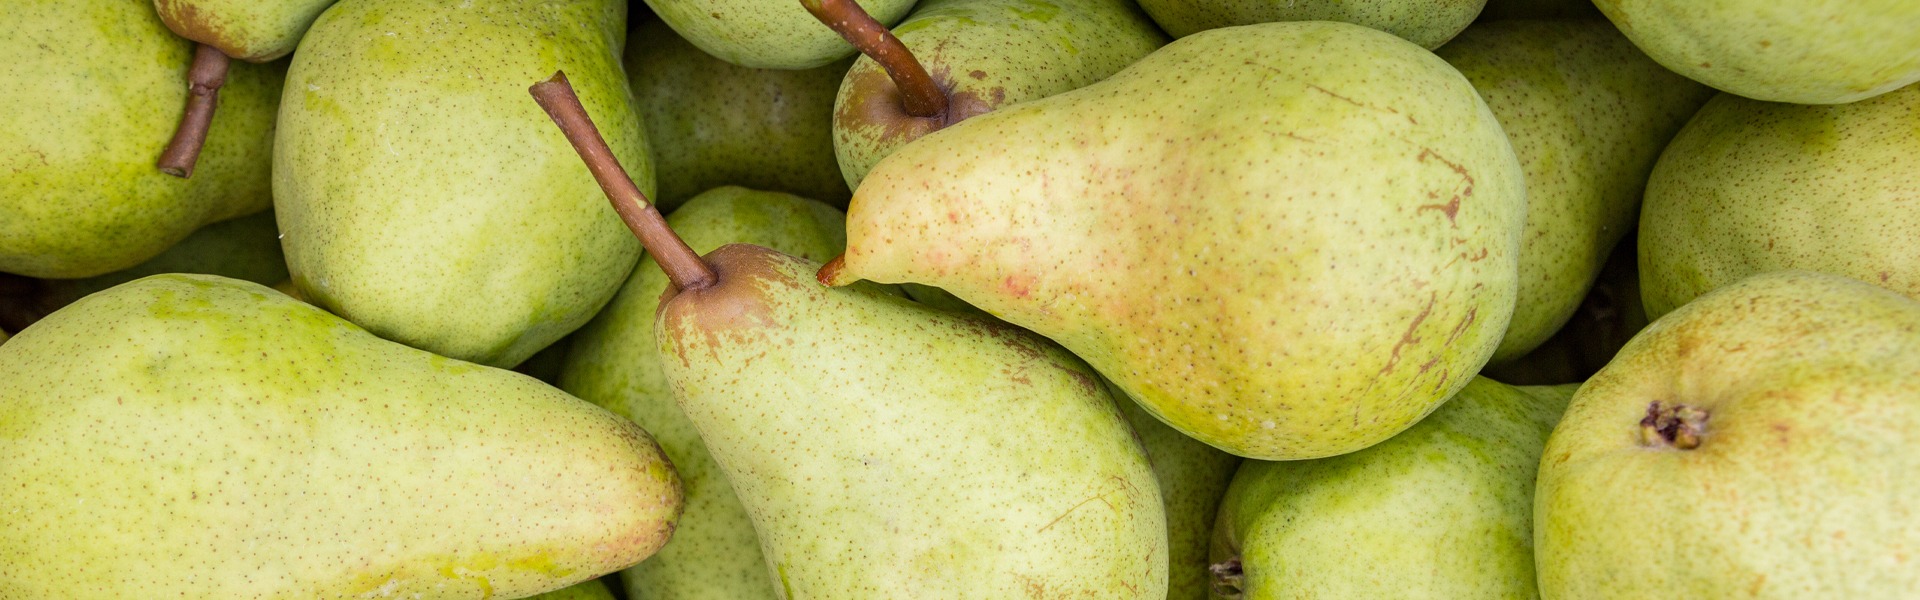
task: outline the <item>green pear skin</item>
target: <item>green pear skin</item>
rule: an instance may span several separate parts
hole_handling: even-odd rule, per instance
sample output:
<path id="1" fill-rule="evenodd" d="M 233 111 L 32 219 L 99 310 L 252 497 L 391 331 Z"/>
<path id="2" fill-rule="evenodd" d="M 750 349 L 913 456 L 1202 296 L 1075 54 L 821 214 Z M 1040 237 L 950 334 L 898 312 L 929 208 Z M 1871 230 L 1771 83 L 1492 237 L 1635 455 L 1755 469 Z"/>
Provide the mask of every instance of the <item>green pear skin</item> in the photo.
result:
<path id="1" fill-rule="evenodd" d="M 1663 148 L 1714 91 L 1671 72 L 1646 57 L 1606 21 L 1545 21 L 1517 20 L 1475 25 L 1435 53 L 1465 74 L 1500 121 L 1527 175 L 1527 222 L 1519 263 L 1519 289 L 1514 316 L 1491 362 L 1498 365 L 1518 358 L 1546 341 L 1569 320 L 1592 285 L 1613 246 L 1634 226 L 1646 180 Z"/>
<path id="2" fill-rule="evenodd" d="M 1713 98 L 1671 143 L 1651 175 L 1640 220 L 1639 259 L 1646 313 L 1655 319 L 1714 289 L 1757 273 L 1790 269 L 1819 271 L 1852 277 L 1920 299 L 1920 212 L 1913 201 L 1920 186 L 1920 84 L 1872 99 L 1838 106 L 1807 106 L 1761 102 L 1724 94 Z"/>
<path id="3" fill-rule="evenodd" d="M 1388 441 L 1352 454 L 1318 460 L 1285 462 L 1245 461 L 1234 478 L 1216 525 L 1214 549 L 1218 575 L 1215 598 L 1245 600 L 1296 598 L 1536 598 L 1531 528 L 1534 482 L 1543 446 L 1577 385 L 1520 389 L 1478 377 L 1450 401 L 1420 423 Z"/>
<path id="4" fill-rule="evenodd" d="M 1537 486 L 1534 530 L 1540 590 L 1544 598 L 1898 598 L 1920 588 L 1920 433 L 1920 302 L 1866 283 L 1828 274 L 1791 271 L 1758 275 L 1712 292 L 1653 323 L 1580 390 L 1547 444 Z"/>
<path id="5" fill-rule="evenodd" d="M 646 0 L 646 4 L 664 21 L 689 42 L 708 54 L 735 65 L 759 69 L 809 69 L 823 66 L 855 54 L 855 49 L 832 30 L 818 22 L 797 0 Z M 900 21 L 914 7 L 914 0 L 859 0 L 858 4 L 883 25 L 890 26 Z"/>
<path id="6" fill-rule="evenodd" d="M 248 216 L 206 225 L 156 257 L 128 269 L 90 278 L 71 280 L 41 280 L 35 302 L 38 315 L 45 316 L 88 295 L 148 276 L 167 273 L 193 273 L 214 275 L 271 285 L 287 279 L 288 275 L 280 244 L 274 212 L 268 211 Z"/>
<path id="7" fill-rule="evenodd" d="M 1668 69 L 1720 90 L 1758 100 L 1804 104 L 1841 104 L 1859 101 L 1920 81 L 1920 51 L 1916 51 L 1916 31 L 1920 31 L 1920 4 L 1907 0 L 1592 0 L 1595 5 L 1635 44 Z"/>
<path id="8" fill-rule="evenodd" d="M 1129 0 L 921 0 L 911 15 L 892 31 L 949 96 L 949 110 L 935 118 L 909 115 L 897 87 L 880 64 L 866 56 L 856 60 L 840 86 L 833 114 L 833 150 L 848 187 L 855 188 L 879 160 L 926 134 L 969 117 L 1098 82 L 1165 45 L 1169 39 Z"/>
<path id="9" fill-rule="evenodd" d="M 5 27 L 0 29 L 0 104 L 8 107 L 0 117 L 0 272 L 46 278 L 84 278 L 128 268 L 154 257 L 203 225 L 265 210 L 271 203 L 269 166 L 284 65 L 233 64 L 219 93 L 220 106 L 191 179 L 162 174 L 154 165 L 180 122 L 189 95 L 187 73 L 194 51 L 193 44 L 174 35 L 156 16 L 150 0 L 43 0 L 8 4 Z"/>
<path id="10" fill-rule="evenodd" d="M 1638 272 L 1636 267 L 1637 245 L 1631 235 L 1615 246 L 1586 297 L 1566 324 L 1548 340 L 1520 358 L 1484 369 L 1482 375 L 1510 385 L 1553 385 L 1582 382 L 1604 367 L 1632 337 L 1650 323 L 1642 307 Z"/>
<path id="11" fill-rule="evenodd" d="M 749 515 L 699 436 L 699 432 L 678 407 L 663 370 L 668 356 L 661 354 L 654 332 L 655 314 L 670 282 L 653 259 L 644 258 L 618 294 L 596 318 L 573 335 L 574 345 L 560 374 L 560 388 L 635 421 L 652 434 L 675 465 L 686 490 L 686 507 L 673 539 L 655 556 L 623 573 L 623 583 L 633 600 L 776 598 Z M 706 253 L 731 242 L 755 244 L 816 261 L 830 260 L 844 249 L 844 214 L 824 203 L 780 193 L 725 186 L 697 196 L 666 218 L 668 223 L 695 252 Z"/>
<path id="12" fill-rule="evenodd" d="M 1217 508 L 1241 460 L 1187 436 L 1156 419 L 1109 382 L 1105 382 L 1121 413 L 1132 427 L 1146 452 L 1161 490 L 1167 518 L 1169 549 L 1169 577 L 1167 599 L 1172 600 L 1204 600 L 1211 584 L 1208 550 Z"/>
<path id="13" fill-rule="evenodd" d="M 401 597 L 445 600 L 520 597 L 561 587 L 633 564 L 664 544 L 680 506 L 680 488 L 672 467 L 642 429 L 615 415 L 526 377 L 433 355 L 380 339 L 339 318 L 256 284 L 212 276 L 171 274 L 142 279 L 90 296 L 34 325 L 0 349 L 0 480 L 0 506 L 7 506 L 6 527 L 0 527 L 0 595 L 21 598 L 176 598 L 189 599 Z"/>
<path id="14" fill-rule="evenodd" d="M 153 6 L 168 27 L 182 37 L 213 46 L 229 57 L 252 62 L 264 62 L 277 59 L 293 52 L 301 38 L 319 15 L 337 0 L 153 0 Z"/>
<path id="15" fill-rule="evenodd" d="M 1357 24 L 1391 33 L 1429 50 L 1439 47 L 1468 26 L 1489 0 L 1142 0 L 1138 3 L 1165 30 L 1177 38 L 1212 29 L 1272 22 L 1333 21 Z"/>
<path id="16" fill-rule="evenodd" d="M 1038 597 L 1162 600 L 1167 597 L 1167 527 L 1161 495 L 1146 455 L 1093 372 L 1067 352 L 1030 333 L 978 317 L 927 308 L 868 284 L 829 289 L 815 280 L 818 263 L 738 243 L 705 255 L 719 279 L 713 287 L 686 290 L 663 301 L 655 327 L 673 393 L 752 517 L 771 577 L 784 600 L 898 598 L 992 599 Z"/>
<path id="17" fill-rule="evenodd" d="M 849 248 L 833 281 L 911 282 L 936 286 L 1004 320 L 1054 339 L 1085 360 L 1161 419 L 1190 436 L 1238 456 L 1274 460 L 1331 456 L 1364 448 L 1410 426 L 1467 383 L 1491 355 L 1513 311 L 1525 200 L 1523 173 L 1499 124 L 1464 77 L 1435 56 L 1396 37 L 1355 25 L 1319 22 L 1270 24 L 1215 30 L 1183 38 L 1099 84 L 974 117 L 908 145 L 881 162 L 855 193 L 848 217 Z"/>
<path id="18" fill-rule="evenodd" d="M 844 208 L 851 193 L 834 158 L 832 135 L 832 104 L 849 60 L 805 70 L 749 69 L 718 60 L 686 42 L 659 20 L 650 19 L 635 25 L 623 60 L 658 172 L 658 194 L 652 198 L 661 211 L 672 211 L 693 196 L 725 184 L 790 193 Z"/>
<path id="19" fill-rule="evenodd" d="M 600 579 L 592 579 L 569 587 L 527 598 L 526 600 L 616 600 L 608 585 Z"/>
<path id="20" fill-rule="evenodd" d="M 626 2 L 618 0 L 419 2 L 408 0 L 345 0 L 322 15 L 304 40 L 288 75 L 290 94 L 282 107 L 274 157 L 274 200 L 292 279 L 309 300 L 383 337 L 461 360 L 501 367 L 514 366 L 589 320 L 611 297 L 639 257 L 639 246 L 567 142 L 528 95 L 527 87 L 563 68 L 611 148 L 645 194 L 654 193 L 653 170 L 619 57 L 624 42 Z"/>

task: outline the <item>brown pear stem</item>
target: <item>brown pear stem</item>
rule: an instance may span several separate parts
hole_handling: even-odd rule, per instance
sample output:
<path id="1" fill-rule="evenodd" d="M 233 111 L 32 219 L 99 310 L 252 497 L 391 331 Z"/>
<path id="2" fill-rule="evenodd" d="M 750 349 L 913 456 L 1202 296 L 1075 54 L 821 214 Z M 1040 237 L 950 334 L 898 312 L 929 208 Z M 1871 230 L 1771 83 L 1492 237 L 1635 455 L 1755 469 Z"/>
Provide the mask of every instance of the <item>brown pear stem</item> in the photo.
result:
<path id="1" fill-rule="evenodd" d="M 199 43 L 189 72 L 190 92 L 186 109 L 173 137 L 157 163 L 159 170 L 173 176 L 187 178 L 192 175 L 207 136 L 218 102 L 218 91 L 224 84 L 231 60 L 226 54 L 211 46 Z"/>
<path id="2" fill-rule="evenodd" d="M 949 100 L 945 91 L 941 90 L 926 70 L 898 38 L 853 0 L 799 0 L 811 14 L 885 69 L 901 92 L 906 112 L 915 117 L 928 118 L 942 115 L 948 110 Z"/>
<path id="3" fill-rule="evenodd" d="M 718 281 L 715 273 L 667 224 L 662 216 L 633 182 L 605 142 L 563 72 L 557 72 L 549 79 L 534 85 L 528 90 L 564 134 L 608 197 L 617 213 L 667 275 L 677 290 L 705 289 Z"/>

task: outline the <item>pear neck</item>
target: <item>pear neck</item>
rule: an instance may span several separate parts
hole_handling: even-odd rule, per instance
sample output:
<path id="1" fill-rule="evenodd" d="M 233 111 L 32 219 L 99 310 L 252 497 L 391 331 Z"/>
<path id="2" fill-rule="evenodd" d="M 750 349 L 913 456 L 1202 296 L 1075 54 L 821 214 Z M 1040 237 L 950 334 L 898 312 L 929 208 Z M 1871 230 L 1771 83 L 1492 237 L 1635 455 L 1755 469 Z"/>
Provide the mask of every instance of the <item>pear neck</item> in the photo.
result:
<path id="1" fill-rule="evenodd" d="M 799 0 L 809 13 L 882 67 L 900 91 L 905 110 L 911 116 L 922 118 L 942 117 L 948 112 L 950 103 L 947 93 L 940 88 L 924 67 L 897 37 L 853 0 Z"/>

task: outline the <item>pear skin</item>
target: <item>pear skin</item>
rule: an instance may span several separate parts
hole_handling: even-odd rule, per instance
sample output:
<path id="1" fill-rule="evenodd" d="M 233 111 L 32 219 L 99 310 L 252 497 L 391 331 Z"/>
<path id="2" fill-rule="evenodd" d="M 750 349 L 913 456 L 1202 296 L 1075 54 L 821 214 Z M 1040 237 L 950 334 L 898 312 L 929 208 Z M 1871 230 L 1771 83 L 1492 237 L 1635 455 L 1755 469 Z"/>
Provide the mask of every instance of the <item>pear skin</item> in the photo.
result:
<path id="1" fill-rule="evenodd" d="M 710 55 L 735 65 L 759 69 L 808 69 L 823 66 L 854 54 L 855 49 L 831 30 L 820 26 L 797 0 L 646 0 L 646 4 L 664 21 L 688 41 Z M 859 5 L 886 26 L 898 23 L 914 7 L 914 0 L 859 0 Z"/>
<path id="2" fill-rule="evenodd" d="M 607 584 L 600 579 L 593 579 L 565 588 L 530 597 L 525 600 L 616 600 Z"/>
<path id="3" fill-rule="evenodd" d="M 49 314 L 85 296 L 148 276 L 167 273 L 191 273 L 217 275 L 267 285 L 275 284 L 288 278 L 274 213 L 268 211 L 244 217 L 207 225 L 159 255 L 131 268 L 95 277 L 72 280 L 43 280 L 39 282 L 34 303 L 40 317 Z"/>
<path id="4" fill-rule="evenodd" d="M 1122 413 L 1142 443 L 1161 488 L 1167 516 L 1169 547 L 1169 578 L 1167 599 L 1172 600 L 1204 600 L 1211 585 L 1208 550 L 1217 509 L 1241 459 L 1186 436 L 1156 419 L 1111 384 L 1106 382 Z"/>
<path id="5" fill-rule="evenodd" d="M 0 503 L 9 513 L 0 533 L 0 594 L 21 598 L 167 597 L 188 599 L 405 597 L 442 600 L 522 597 L 562 587 L 640 562 L 667 541 L 680 507 L 681 488 L 671 465 L 644 431 L 625 419 L 524 376 L 446 358 L 382 340 L 341 319 L 256 284 L 211 275 L 150 276 L 83 299 L 27 329 L 0 350 L 0 481 Z"/>
<path id="6" fill-rule="evenodd" d="M 1235 455 L 1272 460 L 1324 457 L 1362 449 L 1408 427 L 1466 384 L 1492 354 L 1513 310 L 1526 197 L 1522 169 L 1496 119 L 1463 76 L 1434 55 L 1388 34 L 1347 23 L 1271 23 L 1210 31 L 1180 39 L 1101 83 L 971 118 L 904 147 L 881 162 L 856 191 L 848 216 L 848 252 L 828 280 L 934 285 L 1004 320 L 1051 338 L 1087 361 L 1155 415 L 1182 432 Z"/>
<path id="7" fill-rule="evenodd" d="M 154 7 L 167 26 L 182 37 L 213 46 L 229 57 L 252 62 L 265 62 L 280 58 L 292 52 L 315 19 L 337 0 L 153 0 Z"/>
<path id="8" fill-rule="evenodd" d="M 1272 22 L 1333 21 L 1356 24 L 1388 32 L 1428 49 L 1439 47 L 1468 26 L 1489 0 L 1273 0 L 1141 0 L 1140 5 L 1165 30 L 1177 38 L 1213 29 Z"/>
<path id="9" fill-rule="evenodd" d="M 1584 382 L 1606 365 L 1631 338 L 1650 322 L 1642 308 L 1638 271 L 1636 267 L 1637 245 L 1631 235 L 1616 245 L 1587 296 L 1566 324 L 1543 344 L 1518 359 L 1486 368 L 1482 375 L 1510 385 L 1531 386 Z"/>

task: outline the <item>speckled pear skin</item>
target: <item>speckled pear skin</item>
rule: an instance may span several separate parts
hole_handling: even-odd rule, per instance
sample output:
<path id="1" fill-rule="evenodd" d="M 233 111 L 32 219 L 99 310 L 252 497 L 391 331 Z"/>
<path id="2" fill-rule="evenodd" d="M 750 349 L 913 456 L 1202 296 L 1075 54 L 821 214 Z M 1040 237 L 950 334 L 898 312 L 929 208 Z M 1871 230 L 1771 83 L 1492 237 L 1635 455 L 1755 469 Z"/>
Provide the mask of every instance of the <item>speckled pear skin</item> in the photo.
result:
<path id="1" fill-rule="evenodd" d="M 628 566 L 655 552 L 672 530 L 682 494 L 672 467 L 643 430 L 618 416 L 523 376 L 445 358 L 384 341 L 336 317 L 253 283 L 202 275 L 159 275 L 90 296 L 30 327 L 0 350 L 0 479 L 0 502 L 9 515 L 0 532 L 0 595 L 21 598 L 149 598 L 218 599 L 403 597 L 441 600 L 524 597 Z"/>
<path id="2" fill-rule="evenodd" d="M 1920 4 L 1908 0 L 1593 0 L 1594 4 L 1635 44 L 1668 69 L 1723 91 L 1759 100 L 1805 104 L 1838 104 L 1858 101 L 1920 81 L 1920 52 L 1914 32 L 1920 30 Z"/>
<path id="3" fill-rule="evenodd" d="M 173 35 L 155 15 L 150 0 L 41 0 L 7 3 L 0 40 L 0 138 L 0 271 L 35 277 L 82 278 L 131 267 L 157 255 L 205 224 L 262 211 L 271 203 L 269 171 L 275 116 L 285 65 L 233 65 L 220 95 L 220 106 L 192 179 L 164 175 L 154 165 L 180 122 L 188 97 L 187 70 L 194 51 L 192 43 Z"/>
<path id="4" fill-rule="evenodd" d="M 676 403 L 662 368 L 665 360 L 654 335 L 654 320 L 662 297 L 670 283 L 655 261 L 644 258 L 615 299 L 591 322 L 573 335 L 574 346 L 560 375 L 560 388 L 631 419 L 653 434 L 677 468 L 686 489 L 686 508 L 673 538 L 658 554 L 621 575 L 629 596 L 637 600 L 772 599 L 777 593 L 766 569 L 752 521 L 694 427 Z M 695 252 L 706 253 L 728 243 L 751 243 L 817 261 L 829 260 L 844 250 L 844 214 L 823 203 L 786 194 L 725 186 L 697 196 L 666 218 L 668 223 Z"/>
<path id="5" fill-rule="evenodd" d="M 1514 316 L 1491 362 L 1497 364 L 1513 361 L 1543 343 L 1567 322 L 1588 292 L 1614 245 L 1634 226 L 1646 180 L 1665 145 L 1715 92 L 1653 63 L 1605 21 L 1550 21 L 1516 20 L 1476 25 L 1435 53 L 1466 75 L 1498 118 L 1526 172 L 1528 212 L 1519 265 L 1520 286 Z"/>
<path id="6" fill-rule="evenodd" d="M 153 0 L 153 6 L 167 26 L 182 37 L 213 46 L 232 58 L 254 62 L 264 62 L 277 59 L 293 52 L 301 38 L 322 12 L 337 0 Z"/>
<path id="7" fill-rule="evenodd" d="M 809 69 L 819 67 L 853 55 L 856 49 L 817 20 L 796 0 L 645 0 L 648 6 L 685 39 L 712 56 L 739 66 L 766 69 Z M 889 26 L 899 22 L 914 7 L 914 0 L 858 0 L 858 4 L 876 20 Z"/>
<path id="8" fill-rule="evenodd" d="M 1578 392 L 1547 445 L 1538 478 L 1534 529 L 1541 593 L 1546 598 L 1896 598 L 1920 587 L 1920 433 L 1920 301 L 1844 277 L 1809 272 L 1761 274 L 1711 293 L 1653 323 Z M 1697 448 L 1644 444 L 1640 425 L 1653 401 L 1684 404 L 1707 412 Z M 1649 535 L 1650 520 L 1663 530 L 1682 530 L 1687 535 Z"/>
<path id="9" fill-rule="evenodd" d="M 897 87 L 878 63 L 862 55 L 846 74 L 835 101 L 833 121 L 834 152 L 848 187 L 855 188 L 879 160 L 926 134 L 975 115 L 1092 84 L 1141 59 L 1168 42 L 1168 38 L 1129 0 L 920 0 L 912 14 L 893 30 L 951 99 L 948 112 L 936 118 L 919 118 L 907 113 Z"/>
<path id="10" fill-rule="evenodd" d="M 1711 290 L 1757 273 L 1790 269 L 1821 271 L 1851 277 L 1920 299 L 1920 206 L 1914 202 L 1920 185 L 1920 84 L 1875 98 L 1840 106 L 1806 106 L 1760 102 L 1723 94 L 1712 99 L 1672 142 L 1652 173 L 1640 222 L 1639 257 L 1642 292 L 1647 315 L 1658 318 Z"/>
<path id="11" fill-rule="evenodd" d="M 807 70 L 748 69 L 718 60 L 686 42 L 659 20 L 649 19 L 637 24 L 629 38 L 624 62 L 657 168 L 659 193 L 651 199 L 664 211 L 671 211 L 697 194 L 725 185 L 786 192 L 844 208 L 851 194 L 834 159 L 831 126 L 833 99 L 850 59 Z"/>
<path id="12" fill-rule="evenodd" d="M 95 277 L 70 280 L 41 280 L 33 303 L 39 315 L 49 314 L 87 295 L 152 275 L 168 273 L 196 273 L 217 275 L 269 285 L 288 279 L 288 275 L 278 236 L 275 216 L 271 211 L 206 225 L 156 257 L 131 268 Z"/>
<path id="13" fill-rule="evenodd" d="M 1156 419 L 1109 382 L 1103 380 L 1123 415 L 1139 438 L 1148 456 L 1161 489 L 1167 517 L 1169 546 L 1169 578 L 1167 599 L 1172 600 L 1202 600 L 1207 598 L 1210 583 L 1208 550 L 1217 509 L 1241 459 L 1186 436 Z"/>
<path id="14" fill-rule="evenodd" d="M 1535 475 L 1546 440 L 1578 384 L 1520 389 L 1477 377 L 1456 396 L 1417 425 L 1383 443 L 1352 454 L 1320 460 L 1284 462 L 1245 461 L 1235 475 L 1217 524 L 1214 561 L 1221 565 L 1237 559 L 1243 574 L 1238 594 L 1215 594 L 1215 598 L 1246 600 L 1293 598 L 1536 598 L 1531 526 Z"/>
<path id="15" fill-rule="evenodd" d="M 738 243 L 705 255 L 721 281 L 714 287 L 682 292 L 664 301 L 656 327 L 671 388 L 753 519 L 771 575 L 785 600 L 900 598 L 1002 599 L 1025 598 L 1165 599 L 1167 592 L 1167 529 L 1160 491 L 1143 450 L 1092 371 L 1076 358 L 1038 336 L 987 319 L 929 309 L 868 284 L 829 289 L 814 280 L 820 264 Z"/>
<path id="16" fill-rule="evenodd" d="M 1439 47 L 1468 26 L 1481 11 L 1488 0 L 1142 0 L 1138 3 L 1163 29 L 1177 38 L 1212 29 L 1271 22 L 1334 21 L 1356 24 L 1388 32 L 1428 49 Z"/>
<path id="17" fill-rule="evenodd" d="M 856 192 L 849 214 L 849 247 L 835 281 L 913 282 L 937 286 L 1002 319 L 1052 338 L 1086 360 L 1158 417 L 1189 435 L 1236 455 L 1273 460 L 1324 457 L 1364 448 L 1408 427 L 1462 387 L 1490 356 L 1512 313 L 1525 200 L 1521 168 L 1497 122 L 1465 79 L 1437 57 L 1397 38 L 1352 24 L 1270 23 L 1184 37 L 1102 83 L 969 119 L 911 144 L 883 161 Z"/>
<path id="18" fill-rule="evenodd" d="M 525 600 L 616 600 L 607 584 L 600 579 L 593 579 L 565 588 L 530 597 Z"/>
<path id="19" fill-rule="evenodd" d="M 345 0 L 325 13 L 308 33 L 288 75 L 291 93 L 282 107 L 274 160 L 275 203 L 292 278 L 309 300 L 383 337 L 464 361 L 511 367 L 583 324 L 610 299 L 639 257 L 639 243 L 620 221 L 575 151 L 527 93 L 528 86 L 563 69 L 619 161 L 647 195 L 655 191 L 652 165 L 619 58 L 626 32 L 624 0 L 513 1 L 509 0 Z"/>

